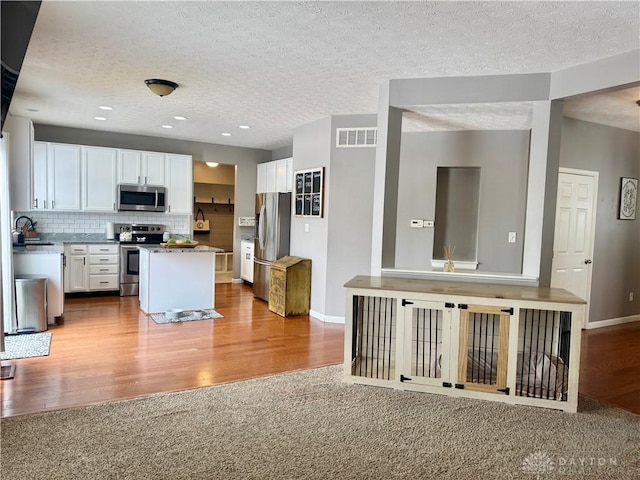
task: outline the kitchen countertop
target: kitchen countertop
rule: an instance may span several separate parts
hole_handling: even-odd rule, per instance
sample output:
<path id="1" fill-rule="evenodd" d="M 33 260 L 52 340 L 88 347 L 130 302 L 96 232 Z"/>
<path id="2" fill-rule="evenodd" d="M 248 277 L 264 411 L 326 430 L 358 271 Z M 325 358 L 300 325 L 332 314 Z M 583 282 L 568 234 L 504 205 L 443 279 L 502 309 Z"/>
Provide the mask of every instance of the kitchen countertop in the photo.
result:
<path id="1" fill-rule="evenodd" d="M 24 246 L 13 246 L 13 254 L 64 254 L 64 247 L 62 244 L 46 245 L 28 245 Z"/>
<path id="2" fill-rule="evenodd" d="M 152 253 L 201 253 L 205 252 L 216 253 L 224 252 L 224 249 L 202 245 L 198 245 L 194 247 L 181 248 L 177 247 L 167 248 L 155 245 L 138 245 L 138 248 L 146 250 Z"/>

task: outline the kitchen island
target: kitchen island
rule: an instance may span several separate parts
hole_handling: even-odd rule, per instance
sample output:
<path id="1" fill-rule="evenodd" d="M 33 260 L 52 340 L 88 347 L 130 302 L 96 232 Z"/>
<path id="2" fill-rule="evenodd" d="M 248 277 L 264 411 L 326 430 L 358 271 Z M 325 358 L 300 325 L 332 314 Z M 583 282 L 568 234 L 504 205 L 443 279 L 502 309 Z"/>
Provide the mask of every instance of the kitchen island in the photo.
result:
<path id="1" fill-rule="evenodd" d="M 161 246 L 146 246 L 142 245 L 138 247 L 140 251 L 139 278 L 139 290 L 140 308 L 145 314 L 164 312 L 173 309 L 190 310 L 213 309 L 215 305 L 215 254 L 224 250 L 219 248 L 206 246 L 199 246 L 188 248 L 165 248 Z"/>

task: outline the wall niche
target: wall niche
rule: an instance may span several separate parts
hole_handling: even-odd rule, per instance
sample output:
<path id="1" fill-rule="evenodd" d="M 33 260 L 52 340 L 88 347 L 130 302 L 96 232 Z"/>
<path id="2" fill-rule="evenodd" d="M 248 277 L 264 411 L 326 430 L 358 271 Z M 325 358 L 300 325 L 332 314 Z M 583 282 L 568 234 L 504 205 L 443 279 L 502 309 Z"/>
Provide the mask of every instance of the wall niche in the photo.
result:
<path id="1" fill-rule="evenodd" d="M 471 262 L 475 263 L 477 259 L 478 217 L 478 210 L 480 191 L 480 167 L 437 167 L 437 176 L 433 252 L 433 260 L 446 260 L 445 247 L 449 245 L 455 246 L 453 261 Z"/>

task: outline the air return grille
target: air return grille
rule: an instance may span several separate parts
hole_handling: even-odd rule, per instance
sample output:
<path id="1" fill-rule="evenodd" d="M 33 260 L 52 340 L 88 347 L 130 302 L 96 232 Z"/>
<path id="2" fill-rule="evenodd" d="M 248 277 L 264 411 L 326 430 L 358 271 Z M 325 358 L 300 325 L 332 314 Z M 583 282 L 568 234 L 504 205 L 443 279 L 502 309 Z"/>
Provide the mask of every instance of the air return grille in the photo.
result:
<path id="1" fill-rule="evenodd" d="M 338 128 L 336 131 L 336 147 L 375 147 L 377 143 L 377 127 L 372 127 L 370 128 Z"/>

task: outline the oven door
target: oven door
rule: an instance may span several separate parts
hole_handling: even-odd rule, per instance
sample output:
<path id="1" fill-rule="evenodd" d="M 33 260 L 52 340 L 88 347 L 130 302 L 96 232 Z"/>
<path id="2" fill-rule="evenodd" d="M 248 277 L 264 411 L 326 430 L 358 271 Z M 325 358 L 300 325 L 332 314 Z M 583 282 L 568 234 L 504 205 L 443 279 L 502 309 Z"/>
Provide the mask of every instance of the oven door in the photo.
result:
<path id="1" fill-rule="evenodd" d="M 138 295 L 139 273 L 139 251 L 137 245 L 124 245 L 120 244 L 120 296 L 125 296 Z"/>

